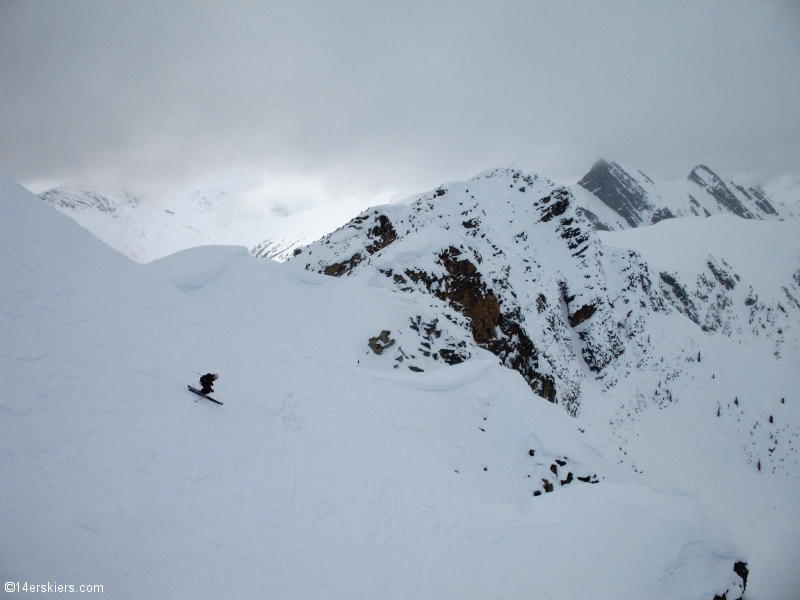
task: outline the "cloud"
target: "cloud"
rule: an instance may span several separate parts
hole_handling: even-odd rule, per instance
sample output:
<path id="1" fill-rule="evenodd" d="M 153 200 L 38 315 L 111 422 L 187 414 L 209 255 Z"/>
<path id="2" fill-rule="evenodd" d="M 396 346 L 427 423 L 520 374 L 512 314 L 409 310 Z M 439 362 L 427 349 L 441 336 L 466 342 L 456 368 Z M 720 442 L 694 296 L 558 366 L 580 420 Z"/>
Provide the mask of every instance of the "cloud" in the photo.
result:
<path id="1" fill-rule="evenodd" d="M 576 180 L 602 155 L 664 178 L 682 178 L 700 161 L 723 173 L 749 173 L 763 181 L 800 175 L 800 12 L 795 4 L 678 2 L 672 3 L 301 2 L 240 3 L 63 1 L 3 3 L 0 13 L 0 169 L 23 182 L 90 179 L 121 185 L 168 184 L 200 178 L 282 178 L 293 174 L 345 195 L 413 191 L 511 162 L 554 179 Z"/>

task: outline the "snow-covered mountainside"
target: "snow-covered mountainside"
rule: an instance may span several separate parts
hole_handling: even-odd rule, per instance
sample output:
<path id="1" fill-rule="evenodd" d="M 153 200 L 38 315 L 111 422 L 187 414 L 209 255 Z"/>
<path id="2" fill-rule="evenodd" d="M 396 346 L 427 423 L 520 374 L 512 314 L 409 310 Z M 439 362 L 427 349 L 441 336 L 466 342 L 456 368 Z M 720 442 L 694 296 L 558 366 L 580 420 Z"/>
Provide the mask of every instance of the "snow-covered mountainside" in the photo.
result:
<path id="1" fill-rule="evenodd" d="M 672 219 L 651 228 L 599 235 L 570 190 L 544 179 L 513 170 L 493 170 L 465 182 L 450 182 L 404 206 L 376 206 L 288 260 L 296 268 L 341 277 L 416 299 L 418 312 L 392 334 L 398 344 L 388 351 L 396 369 L 426 370 L 469 360 L 480 348 L 494 353 L 502 364 L 519 372 L 535 393 L 564 407 L 569 414 L 581 416 L 614 443 L 615 460 L 636 472 L 651 472 L 662 458 L 642 458 L 651 439 L 659 438 L 659 411 L 679 412 L 694 425 L 718 418 L 713 426 L 725 434 L 730 453 L 757 472 L 777 473 L 798 482 L 800 423 L 785 410 L 786 394 L 796 397 L 800 336 L 800 231 L 796 221 L 754 221 L 723 214 L 707 219 Z M 680 444 L 702 454 L 705 441 L 689 437 Z M 696 469 L 700 454 L 682 465 L 685 472 Z"/>
<path id="2" fill-rule="evenodd" d="M 647 397 L 669 396 L 662 384 L 685 370 L 654 355 L 650 320 L 682 314 L 698 327 L 695 336 L 714 331 L 746 343 L 764 338 L 777 359 L 787 347 L 793 357 L 798 348 L 800 316 L 800 252 L 797 223 L 775 223 L 769 230 L 740 232 L 740 222 L 717 216 L 709 227 L 722 229 L 718 237 L 749 235 L 758 241 L 744 247 L 759 258 L 743 280 L 727 245 L 724 256 L 712 245 L 682 261 L 644 261 L 641 254 L 604 245 L 569 189 L 516 170 L 492 170 L 465 182 L 452 182 L 421 196 L 408 206 L 389 205 L 370 209 L 340 229 L 300 251 L 289 263 L 315 272 L 364 280 L 373 285 L 428 298 L 433 311 L 415 316 L 403 329 L 410 341 L 396 351 L 399 368 L 424 368 L 441 361 L 453 364 L 468 359 L 478 346 L 490 351 L 508 367 L 518 371 L 538 395 L 563 405 L 573 416 L 579 413 L 586 381 L 600 381 L 606 390 L 615 387 L 630 373 L 638 370 L 640 382 L 652 381 Z M 423 324 L 435 322 L 442 334 L 431 340 Z M 779 272 L 777 281 L 766 285 L 760 272 Z M 681 237 L 672 235 L 662 241 L 661 251 Z M 674 348 L 677 356 L 698 344 Z"/>
<path id="3" fill-rule="evenodd" d="M 46 191 L 40 196 L 43 200 L 55 208 L 67 214 L 81 212 L 85 210 L 96 210 L 116 216 L 124 215 L 137 208 L 140 202 L 140 198 L 136 194 L 126 191 L 115 194 L 104 195 L 96 192 L 84 190 L 74 186 L 63 186 Z"/>
<path id="4" fill-rule="evenodd" d="M 618 164 L 599 159 L 592 168 L 571 190 L 586 217 L 600 230 L 616 230 L 653 224 L 666 219 L 685 216 L 706 217 L 719 214 L 731 214 L 748 219 L 773 220 L 789 215 L 789 209 L 781 207 L 783 214 L 779 214 L 775 204 L 762 191 L 752 188 L 747 189 L 732 182 L 728 185 L 705 165 L 696 166 L 689 175 L 686 181 L 678 183 L 658 183 L 640 171 L 627 170 Z"/>
<path id="5" fill-rule="evenodd" d="M 579 210 L 569 190 L 516 171 L 490 171 L 467 182 L 448 184 L 408 204 L 377 207 L 283 263 L 254 258 L 243 248 L 217 246 L 189 249 L 141 267 L 7 179 L 0 179 L 0 369 L 4 379 L 0 407 L 0 578 L 15 583 L 102 584 L 108 597 L 366 598 L 793 599 L 800 585 L 798 431 L 800 420 L 798 328 L 798 239 L 795 221 L 764 222 L 727 217 L 670 220 L 648 228 L 598 234 Z M 199 400 L 185 388 L 208 370 L 221 374 L 214 394 L 225 406 Z"/>
<path id="6" fill-rule="evenodd" d="M 294 211 L 278 203 L 269 211 L 251 210 L 247 213 L 236 192 L 210 189 L 177 194 L 164 198 L 145 197 L 130 191 L 99 192 L 74 186 L 60 186 L 39 195 L 45 202 L 74 219 L 106 243 L 139 263 L 146 263 L 188 248 L 210 244 L 229 244 L 246 245 L 256 256 L 281 260 L 289 256 L 295 247 L 312 242 L 364 208 L 348 202 L 336 205 L 304 206 L 304 210 Z"/>

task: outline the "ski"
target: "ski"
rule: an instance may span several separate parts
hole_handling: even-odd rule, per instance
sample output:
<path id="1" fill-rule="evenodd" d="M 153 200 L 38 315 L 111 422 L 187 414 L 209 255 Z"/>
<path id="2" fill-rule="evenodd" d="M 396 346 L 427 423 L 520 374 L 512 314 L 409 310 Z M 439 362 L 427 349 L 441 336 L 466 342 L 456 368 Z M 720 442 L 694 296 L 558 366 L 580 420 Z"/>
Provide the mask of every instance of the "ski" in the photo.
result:
<path id="1" fill-rule="evenodd" d="M 200 390 L 198 390 L 190 385 L 189 384 L 188 389 L 201 397 L 209 400 L 220 405 L 223 405 L 223 403 L 209 396 L 201 394 Z"/>

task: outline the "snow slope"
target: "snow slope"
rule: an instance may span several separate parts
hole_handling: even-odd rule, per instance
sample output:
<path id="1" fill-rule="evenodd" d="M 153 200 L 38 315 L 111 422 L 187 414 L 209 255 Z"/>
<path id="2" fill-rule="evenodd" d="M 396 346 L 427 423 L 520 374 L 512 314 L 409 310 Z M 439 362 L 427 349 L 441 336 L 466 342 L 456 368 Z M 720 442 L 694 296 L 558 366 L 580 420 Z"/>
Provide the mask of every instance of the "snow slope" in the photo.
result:
<path id="1" fill-rule="evenodd" d="M 139 263 L 146 263 L 187 248 L 210 244 L 227 244 L 246 245 L 256 256 L 285 260 L 296 246 L 310 243 L 363 209 L 367 204 L 353 201 L 315 206 L 307 202 L 291 207 L 278 203 L 268 210 L 244 200 L 242 193 L 214 188 L 177 193 L 163 197 L 154 197 L 127 191 L 100 192 L 76 186 L 61 186 L 44 192 L 40 197 L 56 209 L 71 217 L 106 243 Z"/>
<path id="2" fill-rule="evenodd" d="M 397 336 L 410 318 L 433 309 L 429 298 L 313 273 L 249 256 L 245 248 L 209 247 L 188 250 L 143 267 L 122 256 L 12 182 L 0 179 L 0 243 L 2 250 L 0 363 L 5 382 L 0 396 L 0 579 L 33 583 L 101 584 L 110 598 L 410 598 L 686 598 L 739 597 L 742 580 L 733 570 L 735 561 L 749 561 L 748 598 L 789 598 L 796 588 L 793 555 L 769 556 L 767 546 L 798 530 L 787 497 L 796 498 L 796 477 L 779 481 L 793 496 L 776 496 L 777 476 L 750 468 L 738 455 L 723 453 L 716 444 L 727 430 L 711 428 L 699 442 L 728 484 L 752 502 L 751 483 L 764 481 L 757 492 L 781 501 L 775 509 L 740 510 L 763 528 L 763 539 L 751 539 L 712 502 L 715 488 L 676 487 L 665 475 L 661 480 L 619 464 L 606 431 L 538 397 L 518 372 L 501 367 L 490 352 L 473 346 L 469 359 L 453 366 L 432 360 L 422 372 L 394 368 L 394 352 L 371 353 L 366 340 L 384 329 Z M 640 441 L 643 460 L 655 459 L 659 445 L 686 437 L 680 409 L 649 412 L 660 439 Z M 206 369 L 220 373 L 216 395 L 226 406 L 196 400 L 184 387 Z M 577 475 L 596 475 L 596 483 L 558 483 L 565 475 L 561 460 Z M 797 422 L 796 397 L 787 393 L 786 416 Z M 535 497 L 545 471 L 556 490 Z M 713 343 L 732 344 L 731 338 L 716 336 Z M 769 391 L 796 381 L 782 378 Z"/>

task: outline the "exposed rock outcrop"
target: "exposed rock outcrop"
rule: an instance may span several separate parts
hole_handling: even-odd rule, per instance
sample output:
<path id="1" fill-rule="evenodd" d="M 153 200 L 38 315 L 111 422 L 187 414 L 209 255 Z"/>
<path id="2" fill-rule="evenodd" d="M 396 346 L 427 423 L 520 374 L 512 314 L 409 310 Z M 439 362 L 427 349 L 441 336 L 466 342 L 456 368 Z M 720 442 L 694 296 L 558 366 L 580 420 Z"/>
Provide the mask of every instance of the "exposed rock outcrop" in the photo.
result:
<path id="1" fill-rule="evenodd" d="M 378 336 L 370 338 L 368 344 L 375 354 L 380 355 L 385 349 L 394 345 L 395 341 L 389 337 L 391 332 L 387 330 L 382 330 Z"/>
<path id="2" fill-rule="evenodd" d="M 367 230 L 363 250 L 356 252 L 349 258 L 340 262 L 330 264 L 322 271 L 327 275 L 338 277 L 348 274 L 364 260 L 366 256 L 374 254 L 389 245 L 397 239 L 397 234 L 390 220 L 384 215 L 375 213 L 370 216 L 359 216 L 352 220 L 348 226 L 359 231 L 363 229 L 362 224 L 367 221 L 373 220 L 374 226 Z"/>
<path id="3" fill-rule="evenodd" d="M 445 274 L 439 276 L 421 271 L 406 270 L 405 274 L 411 281 L 423 284 L 427 290 L 438 298 L 449 303 L 452 308 L 468 318 L 473 339 L 477 345 L 497 355 L 503 364 L 519 372 L 535 392 L 554 403 L 556 395 L 555 384 L 552 378 L 540 372 L 538 351 L 519 322 L 520 317 L 519 310 L 503 307 L 494 292 L 487 287 L 475 263 L 456 247 L 450 246 L 438 255 L 437 262 L 445 268 Z M 449 353 L 451 364 L 456 355 Z"/>
<path id="4" fill-rule="evenodd" d="M 736 576 L 734 581 L 723 594 L 714 596 L 714 600 L 743 600 L 743 595 L 746 589 L 749 570 L 746 562 L 738 561 L 734 563 L 733 570 Z"/>

